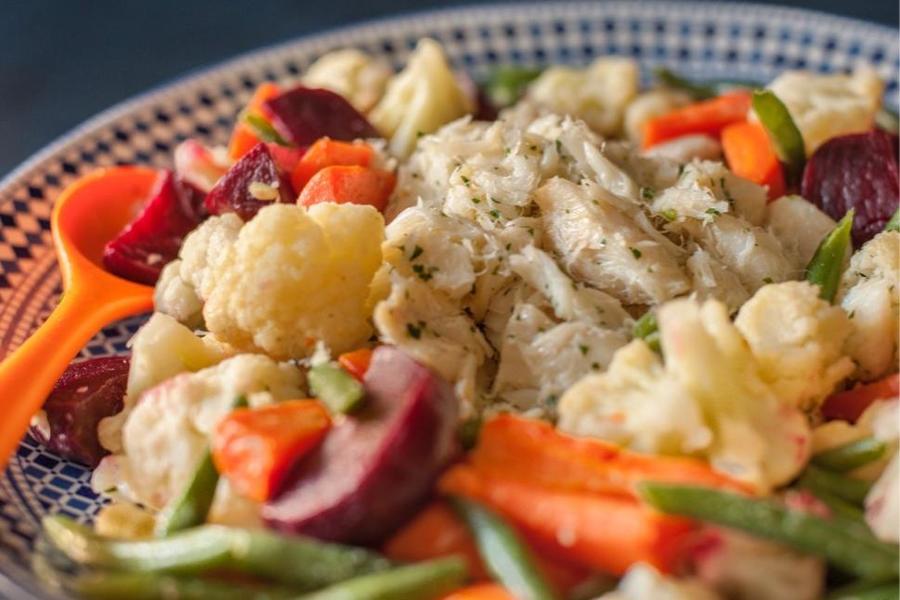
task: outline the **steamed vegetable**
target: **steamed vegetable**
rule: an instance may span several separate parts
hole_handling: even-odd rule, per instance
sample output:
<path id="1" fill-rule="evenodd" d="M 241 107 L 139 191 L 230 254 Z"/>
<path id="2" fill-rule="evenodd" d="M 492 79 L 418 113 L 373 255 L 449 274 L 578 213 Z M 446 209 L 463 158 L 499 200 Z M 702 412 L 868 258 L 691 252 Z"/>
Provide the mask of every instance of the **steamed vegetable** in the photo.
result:
<path id="1" fill-rule="evenodd" d="M 900 231 L 900 208 L 898 208 L 891 217 L 885 225 L 884 231 Z"/>
<path id="2" fill-rule="evenodd" d="M 224 568 L 230 571 L 258 577 L 300 589 L 313 589 L 360 575 L 388 568 L 388 561 L 376 553 L 364 549 L 324 543 L 307 538 L 283 536 L 263 530 L 225 527 L 217 525 L 205 525 L 177 533 L 169 537 L 143 541 L 119 541 L 98 536 L 87 527 L 62 516 L 44 517 L 42 530 L 55 548 L 79 565 L 133 573 L 169 573 L 183 575 L 193 575 Z"/>
<path id="3" fill-rule="evenodd" d="M 797 182 L 801 176 L 806 157 L 803 137 L 793 120 L 787 108 L 771 90 L 758 90 L 753 93 L 752 103 L 753 111 L 761 122 L 779 157 L 786 167 L 788 179 L 791 183 Z"/>
<path id="4" fill-rule="evenodd" d="M 813 464 L 834 472 L 844 472 L 852 470 L 880 459 L 888 451 L 885 443 L 873 437 L 866 437 L 861 439 L 826 450 L 813 456 L 812 460 Z"/>
<path id="5" fill-rule="evenodd" d="M 344 142 L 326 137 L 318 140 L 308 148 L 291 173 L 291 181 L 295 190 L 300 192 L 314 175 L 325 167 L 339 165 L 368 167 L 374 158 L 374 151 L 369 144 Z"/>
<path id="6" fill-rule="evenodd" d="M 813 465 L 809 465 L 804 472 L 799 481 L 800 485 L 809 489 L 815 493 L 821 491 L 856 505 L 861 506 L 871 486 L 870 483 L 823 469 Z"/>
<path id="7" fill-rule="evenodd" d="M 482 583 L 456 590 L 442 600 L 518 600 L 514 596 L 509 593 L 503 586 L 493 583 Z"/>
<path id="8" fill-rule="evenodd" d="M 379 135 L 373 126 L 344 97 L 325 89 L 319 89 L 297 86 L 265 101 L 263 106 L 275 131 L 292 145 L 303 147 L 307 146 L 324 137 L 348 141 L 360 138 L 373 138 Z"/>
<path id="9" fill-rule="evenodd" d="M 363 348 L 341 354 L 338 358 L 338 363 L 359 382 L 363 381 L 372 359 L 373 350 L 368 348 Z"/>
<path id="10" fill-rule="evenodd" d="M 122 409 L 130 363 L 129 357 L 112 356 L 84 360 L 70 364 L 57 381 L 38 415 L 33 418 L 29 432 L 50 450 L 66 458 L 95 467 L 107 452 L 98 441 L 97 427 L 101 419 L 117 413 Z"/>
<path id="11" fill-rule="evenodd" d="M 658 510 L 742 530 L 754 535 L 775 540 L 810 554 L 821 556 L 845 572 L 874 580 L 897 578 L 900 561 L 897 546 L 878 541 L 863 524 L 836 516 L 825 518 L 787 508 L 773 501 L 754 499 L 730 493 L 696 487 L 647 483 L 642 486 L 642 497 Z"/>
<path id="12" fill-rule="evenodd" d="M 207 196 L 204 203 L 210 214 L 220 215 L 234 211 L 244 221 L 250 220 L 263 207 L 275 202 L 292 203 L 295 197 L 289 180 L 277 164 L 269 148 L 261 143 L 256 146 L 242 156 L 217 183 Z"/>
<path id="13" fill-rule="evenodd" d="M 488 97 L 494 105 L 501 108 L 514 104 L 524 93 L 528 85 L 541 74 L 542 69 L 517 66 L 505 66 L 494 69 L 489 73 L 484 86 Z"/>
<path id="14" fill-rule="evenodd" d="M 769 136 L 763 126 L 758 123 L 746 121 L 732 124 L 722 129 L 721 140 L 724 154 L 730 168 L 735 174 L 767 187 L 769 201 L 783 196 L 785 189 L 785 180 L 782 167 L 774 150 Z"/>
<path id="15" fill-rule="evenodd" d="M 435 600 L 459 586 L 465 581 L 467 575 L 465 562 L 456 556 L 417 564 L 398 567 L 377 573 L 364 575 L 337 583 L 332 586 L 304 596 L 300 600 L 392 600 L 401 598 L 405 600 Z"/>
<path id="16" fill-rule="evenodd" d="M 189 600 L 286 600 L 294 596 L 289 589 L 266 585 L 247 585 L 231 581 L 184 577 L 153 573 L 121 573 L 104 572 L 76 577 L 71 584 L 71 589 L 80 597 L 92 600 L 120 600 L 124 598 L 131 600 L 159 600 L 166 599 Z"/>
<path id="17" fill-rule="evenodd" d="M 374 169 L 353 165 L 326 166 L 313 175 L 300 193 L 297 203 L 302 206 L 309 206 L 322 202 L 349 203 L 370 205 L 383 212 L 396 181 L 394 174 L 389 171 Z"/>
<path id="18" fill-rule="evenodd" d="M 270 526 L 283 531 L 314 536 L 323 539 L 359 543 L 377 543 L 405 520 L 427 497 L 437 474 L 454 454 L 458 402 L 446 382 L 396 348 L 382 346 L 375 350 L 364 382 L 367 400 L 362 410 L 337 422 L 323 443 L 294 470 L 280 493 L 263 507 L 262 516 Z"/>
<path id="19" fill-rule="evenodd" d="M 265 108 L 265 102 L 281 93 L 279 87 L 271 82 L 264 82 L 257 87 L 247 105 L 236 123 L 229 142 L 228 151 L 229 158 L 236 161 L 262 141 L 250 125 L 245 120 L 247 116 L 252 116 L 268 124 L 269 113 Z"/>
<path id="20" fill-rule="evenodd" d="M 880 399 L 896 398 L 900 392 L 900 375 L 895 373 L 875 382 L 860 384 L 855 387 L 831 396 L 826 400 L 822 408 L 822 415 L 829 419 L 841 419 L 854 423 L 870 405 Z"/>
<path id="21" fill-rule="evenodd" d="M 510 526 L 492 511 L 473 502 L 460 498 L 455 498 L 450 501 L 458 513 L 464 519 L 474 536 L 482 558 L 494 577 L 517 597 L 523 600 L 551 600 L 557 596 L 541 575 L 530 552 Z"/>
<path id="22" fill-rule="evenodd" d="M 655 315 L 652 311 L 648 311 L 635 322 L 632 331 L 632 335 L 636 338 L 643 339 L 655 352 L 661 352 L 660 337 Z"/>
<path id="23" fill-rule="evenodd" d="M 330 419 L 324 408 L 315 400 L 290 400 L 253 409 L 239 409 L 226 416 L 217 426 L 213 440 L 213 458 L 217 467 L 239 494 L 262 503 L 273 497 L 288 474 L 289 470 L 321 441 L 330 427 Z"/>
<path id="24" fill-rule="evenodd" d="M 750 94 L 746 91 L 736 91 L 711 99 L 692 104 L 647 121 L 644 127 L 642 146 L 648 148 L 665 141 L 689 134 L 718 134 L 725 127 L 733 123 L 745 120 L 751 104 Z"/>
<path id="25" fill-rule="evenodd" d="M 312 367 L 307 374 L 311 393 L 326 405 L 333 414 L 349 413 L 359 406 L 365 395 L 365 391 L 361 383 L 339 366 L 333 363 L 323 363 Z"/>
<path id="26" fill-rule="evenodd" d="M 820 287 L 820 297 L 830 302 L 834 301 L 844 268 L 846 257 L 852 250 L 851 239 L 851 231 L 854 215 L 853 209 L 851 209 L 821 243 L 806 269 L 806 280 Z"/>

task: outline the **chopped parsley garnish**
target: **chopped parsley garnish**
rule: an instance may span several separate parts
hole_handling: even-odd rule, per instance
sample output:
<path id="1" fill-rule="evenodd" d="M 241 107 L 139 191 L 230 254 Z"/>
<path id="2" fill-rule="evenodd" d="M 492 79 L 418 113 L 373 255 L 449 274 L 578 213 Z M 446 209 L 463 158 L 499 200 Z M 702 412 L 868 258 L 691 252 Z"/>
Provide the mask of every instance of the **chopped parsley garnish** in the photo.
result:
<path id="1" fill-rule="evenodd" d="M 674 221 L 678 218 L 678 214 L 676 210 L 672 209 L 665 209 L 659 213 L 665 220 L 670 222 Z"/>
<path id="2" fill-rule="evenodd" d="M 718 210 L 714 208 L 710 207 L 710 208 L 706 209 L 705 213 L 713 216 L 717 216 L 721 214 L 722 213 Z"/>
<path id="3" fill-rule="evenodd" d="M 406 327 L 407 333 L 409 336 L 415 339 L 421 339 L 422 330 L 421 321 L 419 326 L 412 323 L 407 323 Z"/>
<path id="4" fill-rule="evenodd" d="M 413 250 L 412 254 L 410 256 L 409 261 L 413 261 L 417 258 L 423 253 L 423 249 L 418 245 L 416 245 Z"/>
<path id="5" fill-rule="evenodd" d="M 493 209 L 489 211 L 490 216 L 495 220 L 500 218 L 500 214 L 498 210 L 494 209 Z"/>
<path id="6" fill-rule="evenodd" d="M 641 187 L 640 190 L 640 194 L 643 199 L 647 200 L 651 200 L 656 196 L 656 191 L 651 187 Z"/>
<path id="7" fill-rule="evenodd" d="M 773 279 L 770 277 L 764 277 L 762 281 L 767 284 L 769 284 L 773 283 Z"/>
<path id="8" fill-rule="evenodd" d="M 582 355 L 587 355 L 588 351 L 589 351 L 589 347 L 586 345 L 581 344 L 580 346 L 579 344 L 579 349 Z"/>
<path id="9" fill-rule="evenodd" d="M 470 180 L 468 177 L 464 176 L 461 175 L 461 179 L 463 183 L 467 186 L 470 184 Z"/>
<path id="10" fill-rule="evenodd" d="M 639 249 L 632 247 L 629 248 L 631 252 L 636 259 L 640 259 L 642 257 L 642 253 Z"/>
<path id="11" fill-rule="evenodd" d="M 424 265 L 420 264 L 416 264 L 412 266 L 413 272 L 423 281 L 428 281 L 433 278 L 433 274 L 439 269 L 436 267 L 428 267 Z"/>

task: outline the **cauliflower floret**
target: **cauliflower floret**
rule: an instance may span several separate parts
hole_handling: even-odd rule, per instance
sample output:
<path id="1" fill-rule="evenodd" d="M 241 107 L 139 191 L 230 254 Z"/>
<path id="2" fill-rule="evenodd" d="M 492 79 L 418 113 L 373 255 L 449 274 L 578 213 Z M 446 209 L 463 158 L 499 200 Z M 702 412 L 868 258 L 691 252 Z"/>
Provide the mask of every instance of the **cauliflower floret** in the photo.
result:
<path id="1" fill-rule="evenodd" d="M 464 313 L 457 302 L 430 287 L 427 283 L 417 278 L 407 278 L 394 271 L 390 274 L 391 284 L 390 296 L 376 306 L 374 314 L 375 325 L 382 340 L 399 347 L 416 359 L 431 368 L 448 381 L 455 383 L 457 395 L 471 406 L 476 398 L 476 376 L 478 369 L 493 352 L 490 346 L 469 316 Z"/>
<path id="2" fill-rule="evenodd" d="M 169 315 L 191 328 L 199 328 L 203 323 L 202 310 L 203 303 L 198 296 L 194 287 L 181 276 L 181 260 L 177 259 L 164 266 L 154 290 L 154 305 L 159 312 Z"/>
<path id="3" fill-rule="evenodd" d="M 578 185 L 560 178 L 553 178 L 537 191 L 536 200 L 542 211 L 542 220 L 551 247 L 560 255 L 567 270 L 575 277 L 611 294 L 626 304 L 656 303 L 690 291 L 690 283 L 673 253 L 642 229 L 630 218 L 616 207 L 610 194 L 595 184 Z"/>
<path id="4" fill-rule="evenodd" d="M 364 113 L 370 110 L 379 100 L 392 73 L 390 66 L 383 60 L 373 57 L 359 50 L 347 48 L 330 52 L 322 56 L 308 68 L 301 79 L 304 86 L 325 88 L 343 96 L 359 111 Z"/>
<path id="5" fill-rule="evenodd" d="M 657 89 L 639 94 L 632 100 L 628 104 L 624 114 L 624 130 L 629 140 L 636 144 L 640 145 L 643 138 L 643 128 L 646 122 L 654 118 L 670 112 L 684 105 L 691 103 L 692 99 L 688 94 L 680 91 L 665 89 Z"/>
<path id="6" fill-rule="evenodd" d="M 868 131 L 872 127 L 875 115 L 880 106 L 884 85 L 876 73 L 868 68 L 859 68 L 850 75 L 826 75 L 803 71 L 786 71 L 767 86 L 784 102 L 804 139 L 807 155 L 811 155 L 819 146 L 830 138 L 847 134 Z"/>
<path id="7" fill-rule="evenodd" d="M 566 392 L 560 403 L 560 428 L 575 434 L 596 436 L 651 453 L 692 454 L 706 457 L 714 467 L 765 490 L 789 481 L 802 469 L 809 456 L 809 427 L 803 414 L 789 405 L 782 403 L 757 373 L 758 368 L 745 340 L 729 319 L 725 305 L 715 301 L 673 300 L 658 308 L 658 318 L 665 363 L 641 341 L 637 339 L 617 352 L 607 372 L 585 377 Z"/>
<path id="8" fill-rule="evenodd" d="M 192 373 L 182 373 L 144 392 L 128 417 L 123 432 L 123 452 L 103 459 L 115 464 L 119 480 L 116 486 L 118 492 L 129 499 L 154 509 L 161 509 L 170 498 L 184 488 L 209 444 L 209 438 L 220 419 L 232 410 L 236 399 L 245 396 L 250 406 L 258 406 L 275 401 L 303 396 L 301 372 L 294 365 L 276 362 L 262 355 L 238 355 L 211 367 Z"/>
<path id="9" fill-rule="evenodd" d="M 898 360 L 898 339 L 900 335 L 900 268 L 900 257 L 897 252 L 900 247 L 900 231 L 881 232 L 851 257 L 850 264 L 842 277 L 837 300 L 850 317 L 853 328 L 845 349 L 858 365 L 857 377 L 863 380 L 875 379 L 897 369 Z"/>
<path id="10" fill-rule="evenodd" d="M 390 138 L 389 148 L 395 156 L 406 157 L 411 153 L 421 135 L 433 132 L 445 124 L 473 111 L 472 102 L 456 80 L 440 45 L 432 39 L 421 39 L 408 61 L 406 67 L 389 81 L 385 94 L 369 115 L 372 122 L 384 135 Z"/>
<path id="11" fill-rule="evenodd" d="M 629 103 L 638 94 L 639 70 L 635 61 L 624 58 L 607 57 L 598 59 L 584 69 L 576 69 L 568 67 L 552 67 L 544 71 L 528 88 L 527 99 L 556 113 L 573 116 L 586 122 L 593 129 L 604 136 L 612 136 L 621 131 L 625 111 Z"/>
<path id="12" fill-rule="evenodd" d="M 190 263 L 186 256 L 220 254 L 215 262 L 210 261 L 195 286 L 204 302 L 203 314 L 208 329 L 220 339 L 242 350 L 261 350 L 278 359 L 299 358 L 311 353 L 317 341 L 322 341 L 336 354 L 362 345 L 371 333 L 367 303 L 372 279 L 381 262 L 381 244 L 384 236 L 382 216 L 373 207 L 351 204 L 319 203 L 307 210 L 294 205 L 276 204 L 265 207 L 241 229 L 233 242 L 199 249 L 194 244 L 201 244 L 216 236 L 189 236 L 182 251 L 182 273 Z"/>
<path id="13" fill-rule="evenodd" d="M 836 222 L 814 205 L 798 195 L 787 195 L 768 204 L 767 228 L 776 238 L 792 261 L 796 269 L 801 270 L 805 269 L 822 240 L 835 228 Z"/>
<path id="14" fill-rule="evenodd" d="M 693 579 L 678 579 L 664 575 L 651 566 L 643 563 L 637 563 L 631 566 L 620 581 L 616 590 L 604 594 L 596 600 L 717 600 L 719 596 L 700 582 Z"/>
<path id="15" fill-rule="evenodd" d="M 131 359 L 125 399 L 122 411 L 109 417 L 102 419 L 98 425 L 98 437 L 103 447 L 112 452 L 121 452 L 122 446 L 121 436 L 124 423 L 141 393 L 180 373 L 199 370 L 216 364 L 234 354 L 234 350 L 209 335 L 201 337 L 167 315 L 155 312 L 131 339 Z"/>
<path id="16" fill-rule="evenodd" d="M 843 310 L 819 298 L 819 288 L 807 282 L 787 282 L 763 287 L 742 306 L 734 322 L 747 341 L 760 367 L 760 375 L 771 387 L 781 401 L 807 411 L 816 409 L 838 384 L 853 372 L 854 365 L 851 359 L 843 354 L 843 346 L 851 330 L 850 322 Z"/>

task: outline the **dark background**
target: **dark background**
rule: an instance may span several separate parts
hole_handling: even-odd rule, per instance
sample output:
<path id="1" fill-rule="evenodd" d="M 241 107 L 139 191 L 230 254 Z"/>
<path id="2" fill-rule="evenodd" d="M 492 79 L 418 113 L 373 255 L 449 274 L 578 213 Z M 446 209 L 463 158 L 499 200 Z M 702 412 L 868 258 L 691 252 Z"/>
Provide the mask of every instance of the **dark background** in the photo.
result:
<path id="1" fill-rule="evenodd" d="M 383 16 L 456 4 L 438 0 L 321 0 L 315 3 L 285 0 L 222 0 L 218 2 L 189 0 L 117 0 L 89 1 L 63 0 L 4 0 L 0 6 L 0 178 L 44 145 L 92 115 L 117 102 L 189 71 L 249 50 L 337 26 Z M 791 0 L 777 3 L 817 9 L 897 27 L 898 19 L 897 0 Z"/>

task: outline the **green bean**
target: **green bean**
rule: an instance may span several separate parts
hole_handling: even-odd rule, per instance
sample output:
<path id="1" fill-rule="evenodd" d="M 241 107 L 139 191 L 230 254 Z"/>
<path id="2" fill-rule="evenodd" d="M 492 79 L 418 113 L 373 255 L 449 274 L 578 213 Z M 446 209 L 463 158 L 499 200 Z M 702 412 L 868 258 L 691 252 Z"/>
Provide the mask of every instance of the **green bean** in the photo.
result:
<path id="1" fill-rule="evenodd" d="M 512 595 L 523 600 L 551 600 L 557 596 L 541 575 L 529 551 L 511 527 L 492 511 L 476 503 L 459 497 L 451 498 L 452 505 L 465 522 L 472 533 L 482 559 L 492 575 L 510 591 Z"/>
<path id="2" fill-rule="evenodd" d="M 698 84 L 664 67 L 659 67 L 653 70 L 654 75 L 664 86 L 675 89 L 684 91 L 696 100 L 703 100 L 712 98 L 718 95 L 716 88 L 711 85 Z"/>
<path id="3" fill-rule="evenodd" d="M 431 600 L 441 597 L 464 583 L 467 577 L 466 561 L 458 557 L 450 557 L 400 567 L 343 581 L 332 586 L 300 597 L 300 600 L 393 600 L 402 598 L 404 600 Z"/>
<path id="4" fill-rule="evenodd" d="M 847 472 L 875 461 L 881 458 L 887 450 L 886 444 L 872 437 L 867 437 L 818 453 L 812 457 L 812 463 L 820 467 L 837 472 Z"/>
<path id="5" fill-rule="evenodd" d="M 833 591 L 826 596 L 827 600 L 897 600 L 898 596 L 898 588 L 900 588 L 900 582 L 896 581 L 886 583 L 862 581 L 845 586 Z"/>
<path id="6" fill-rule="evenodd" d="M 753 110 L 767 131 L 779 157 L 786 166 L 789 181 L 794 182 L 799 181 L 802 173 L 806 158 L 804 141 L 802 135 L 787 108 L 779 98 L 770 90 L 757 90 L 753 92 L 752 103 Z"/>
<path id="7" fill-rule="evenodd" d="M 872 484 L 867 482 L 852 478 L 820 468 L 814 465 L 809 465 L 804 471 L 799 481 L 800 486 L 815 492 L 820 490 L 861 506 Z"/>
<path id="8" fill-rule="evenodd" d="M 837 292 L 847 255 L 852 251 L 851 233 L 854 216 L 854 210 L 850 209 L 831 232 L 823 239 L 806 269 L 806 278 L 809 282 L 820 286 L 820 298 L 833 303 Z"/>
<path id="9" fill-rule="evenodd" d="M 875 118 L 875 122 L 878 127 L 892 134 L 897 135 L 900 130 L 900 121 L 897 114 L 885 108 L 881 108 L 876 114 Z"/>
<path id="10" fill-rule="evenodd" d="M 883 231 L 900 231 L 900 208 L 898 208 L 886 224 Z"/>
<path id="11" fill-rule="evenodd" d="M 204 523 L 214 499 L 216 489 L 219 479 L 219 474 L 214 465 L 211 452 L 207 449 L 197 466 L 191 479 L 181 493 L 170 501 L 157 518 L 156 535 L 160 537 L 164 537 L 179 531 L 193 527 Z M 239 396 L 233 403 L 233 408 L 239 408 L 248 405 L 245 396 Z"/>
<path id="12" fill-rule="evenodd" d="M 741 530 L 757 536 L 781 542 L 804 552 L 822 557 L 839 569 L 866 579 L 883 581 L 898 577 L 900 557 L 897 546 L 878 541 L 863 524 L 835 515 L 827 519 L 808 513 L 789 509 L 779 503 L 701 487 L 648 483 L 640 486 L 641 495 L 653 507 L 665 513 L 676 514 Z"/>
<path id="13" fill-rule="evenodd" d="M 864 514 L 861 508 L 836 495 L 824 490 L 810 490 L 816 498 L 828 507 L 832 514 L 839 515 L 846 518 L 861 522 L 864 518 Z"/>
<path id="14" fill-rule="evenodd" d="M 274 143 L 284 146 L 290 145 L 275 129 L 265 118 L 251 112 L 244 112 L 241 117 L 240 120 L 250 127 L 255 135 L 262 141 Z"/>
<path id="15" fill-rule="evenodd" d="M 289 590 L 264 586 L 253 586 L 236 583 L 197 578 L 186 578 L 154 573 L 93 573 L 75 578 L 70 587 L 78 596 L 92 600 L 120 600 L 124 598 L 131 600 L 206 600 L 210 599 L 223 600 L 285 600 L 296 595 Z"/>
<path id="16" fill-rule="evenodd" d="M 166 538 L 134 541 L 113 540 L 96 535 L 91 529 L 64 517 L 54 516 L 43 519 L 44 532 L 53 545 L 75 562 L 85 566 L 120 571 L 149 573 L 160 572 L 191 575 L 221 568 L 256 576 L 301 589 L 313 589 L 362 574 L 369 573 L 387 568 L 390 563 L 378 554 L 364 549 L 321 542 L 307 538 L 281 535 L 267 531 L 207 525 L 189 529 Z"/>
<path id="17" fill-rule="evenodd" d="M 643 315 L 634 323 L 632 333 L 635 338 L 643 339 L 655 352 L 661 352 L 660 334 L 658 329 L 658 325 L 654 312 L 648 311 Z"/>
<path id="18" fill-rule="evenodd" d="M 516 102 L 524 93 L 528 85 L 541 74 L 542 70 L 538 68 L 515 66 L 503 66 L 495 69 L 489 74 L 485 83 L 485 90 L 492 103 L 498 107 L 506 107 Z"/>
<path id="19" fill-rule="evenodd" d="M 483 422 L 481 418 L 477 416 L 472 416 L 463 421 L 457 428 L 457 437 L 464 449 L 468 450 L 474 448 L 477 444 Z"/>
<path id="20" fill-rule="evenodd" d="M 361 383 L 337 364 L 333 363 L 323 363 L 310 368 L 308 375 L 310 390 L 313 395 L 327 405 L 330 411 L 335 414 L 344 414 L 350 412 L 359 406 L 365 395 L 365 391 Z"/>

